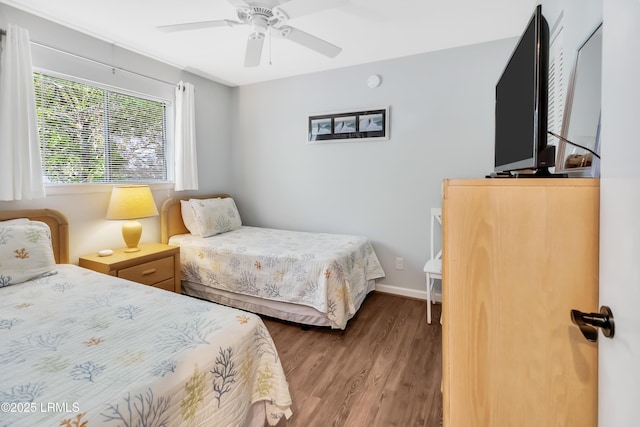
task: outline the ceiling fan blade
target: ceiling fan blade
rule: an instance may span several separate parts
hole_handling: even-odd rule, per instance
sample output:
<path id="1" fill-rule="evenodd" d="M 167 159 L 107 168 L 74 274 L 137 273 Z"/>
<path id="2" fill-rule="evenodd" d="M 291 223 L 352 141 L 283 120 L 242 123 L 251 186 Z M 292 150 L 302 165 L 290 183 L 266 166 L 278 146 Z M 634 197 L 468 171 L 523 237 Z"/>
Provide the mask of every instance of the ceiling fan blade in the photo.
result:
<path id="1" fill-rule="evenodd" d="M 249 7 L 247 3 L 245 1 L 241 0 L 227 0 L 231 5 L 237 8 L 240 7 L 245 7 L 243 8 Z"/>
<path id="2" fill-rule="evenodd" d="M 288 18 L 292 19 L 297 17 L 314 13 L 348 4 L 351 0 L 325 0 L 321 1 L 315 0 L 290 0 L 276 7 L 284 12 Z"/>
<path id="3" fill-rule="evenodd" d="M 332 58 L 338 55 L 342 50 L 341 48 L 335 45 L 310 34 L 298 29 L 288 26 L 285 26 L 278 28 L 281 36 L 324 55 Z"/>
<path id="4" fill-rule="evenodd" d="M 240 25 L 244 23 L 236 21 L 230 20 L 220 20 L 204 21 L 160 26 L 156 27 L 159 30 L 165 32 L 174 32 L 198 29 Z"/>
<path id="5" fill-rule="evenodd" d="M 250 35 L 248 39 L 247 44 L 245 55 L 245 60 L 244 67 L 257 67 L 260 63 L 261 57 L 264 41 L 264 35 L 259 33 Z"/>

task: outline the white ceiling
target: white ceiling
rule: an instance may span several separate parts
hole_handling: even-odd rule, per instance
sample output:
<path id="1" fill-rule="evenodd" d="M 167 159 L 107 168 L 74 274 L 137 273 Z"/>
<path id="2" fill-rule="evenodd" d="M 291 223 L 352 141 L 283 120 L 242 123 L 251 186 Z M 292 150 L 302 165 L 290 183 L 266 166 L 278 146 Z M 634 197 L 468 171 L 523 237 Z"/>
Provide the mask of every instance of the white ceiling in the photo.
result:
<path id="1" fill-rule="evenodd" d="M 246 26 L 211 28 L 171 33 L 160 32 L 156 26 L 206 20 L 228 19 L 237 20 L 234 6 L 226 0 L 1 0 L 5 3 L 86 33 L 114 44 L 146 55 L 202 76 L 235 86 L 431 51 L 501 39 L 520 35 L 534 10 L 536 0 L 350 0 L 341 6 L 291 19 L 288 24 L 342 47 L 342 53 L 331 59 L 284 39 L 274 37 L 271 43 L 265 41 L 261 65 L 254 68 L 244 68 L 245 45 L 250 28 Z M 306 0 L 315 3 L 333 3 L 333 0 Z"/>

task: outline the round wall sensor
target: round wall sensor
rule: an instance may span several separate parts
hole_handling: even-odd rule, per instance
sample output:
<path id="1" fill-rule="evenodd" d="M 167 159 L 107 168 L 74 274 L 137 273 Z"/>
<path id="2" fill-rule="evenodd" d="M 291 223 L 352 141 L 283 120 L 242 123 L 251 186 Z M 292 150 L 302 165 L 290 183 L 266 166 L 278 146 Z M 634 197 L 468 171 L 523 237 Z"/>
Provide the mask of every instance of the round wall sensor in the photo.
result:
<path id="1" fill-rule="evenodd" d="M 376 74 L 369 76 L 367 80 L 367 85 L 371 88 L 377 88 L 381 83 L 381 79 L 379 75 L 374 75 Z"/>

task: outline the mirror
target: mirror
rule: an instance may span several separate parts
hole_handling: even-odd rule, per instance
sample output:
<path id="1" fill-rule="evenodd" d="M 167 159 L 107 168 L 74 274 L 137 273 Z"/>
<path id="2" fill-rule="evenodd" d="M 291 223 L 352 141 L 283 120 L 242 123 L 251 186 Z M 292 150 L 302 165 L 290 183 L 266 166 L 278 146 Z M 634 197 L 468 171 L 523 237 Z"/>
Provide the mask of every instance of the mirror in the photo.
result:
<path id="1" fill-rule="evenodd" d="M 602 24 L 589 37 L 584 44 L 579 48 L 573 73 L 568 92 L 567 105 L 562 126 L 562 137 L 571 142 L 588 148 L 599 154 L 600 150 L 599 134 L 600 130 L 601 95 L 602 53 Z M 556 162 L 556 171 L 567 173 L 571 176 L 578 176 L 595 177 L 599 176 L 599 159 L 587 150 L 580 148 L 561 140 L 558 145 L 558 156 Z"/>

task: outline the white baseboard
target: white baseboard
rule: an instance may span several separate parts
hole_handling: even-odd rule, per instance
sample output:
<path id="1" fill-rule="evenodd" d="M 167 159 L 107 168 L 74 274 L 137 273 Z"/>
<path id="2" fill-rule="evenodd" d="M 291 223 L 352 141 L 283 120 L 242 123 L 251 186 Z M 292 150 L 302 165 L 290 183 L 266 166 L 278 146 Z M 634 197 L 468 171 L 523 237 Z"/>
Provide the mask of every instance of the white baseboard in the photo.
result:
<path id="1" fill-rule="evenodd" d="M 375 288 L 377 292 L 385 293 L 418 299 L 427 300 L 427 294 L 426 290 L 418 290 L 393 286 L 382 284 L 377 283 Z M 433 299 L 437 302 L 441 302 L 442 300 L 440 291 L 436 289 L 433 294 Z"/>

